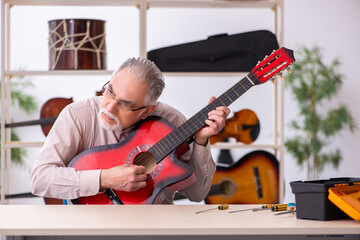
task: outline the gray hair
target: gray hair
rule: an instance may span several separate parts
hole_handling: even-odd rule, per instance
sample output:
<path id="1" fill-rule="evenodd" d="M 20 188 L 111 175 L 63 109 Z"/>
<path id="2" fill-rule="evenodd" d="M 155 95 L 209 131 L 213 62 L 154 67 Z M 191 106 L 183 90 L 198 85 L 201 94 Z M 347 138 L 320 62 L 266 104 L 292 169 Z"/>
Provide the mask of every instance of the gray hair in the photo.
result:
<path id="1" fill-rule="evenodd" d="M 113 72 L 111 79 L 120 71 L 126 68 L 128 69 L 128 73 L 135 77 L 138 81 L 143 83 L 147 83 L 149 87 L 149 90 L 145 99 L 147 105 L 151 105 L 156 103 L 162 92 L 165 86 L 164 78 L 162 73 L 154 63 L 144 58 L 130 58 L 125 61 L 120 67 Z"/>

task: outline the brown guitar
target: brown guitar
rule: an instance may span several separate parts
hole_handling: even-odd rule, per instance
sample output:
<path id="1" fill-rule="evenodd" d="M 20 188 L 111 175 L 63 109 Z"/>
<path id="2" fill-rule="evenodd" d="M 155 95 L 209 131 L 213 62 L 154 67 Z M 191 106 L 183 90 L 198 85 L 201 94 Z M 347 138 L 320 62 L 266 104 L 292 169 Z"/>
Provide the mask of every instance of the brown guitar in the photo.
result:
<path id="1" fill-rule="evenodd" d="M 205 201 L 208 204 L 220 204 L 224 203 L 233 204 L 265 204 L 278 203 L 279 188 L 278 185 L 278 160 L 269 152 L 261 150 L 257 150 L 247 154 L 234 164 L 225 166 L 218 165 L 214 175 L 211 189 Z M 223 155 L 224 156 L 231 157 L 229 150 L 221 150 Z"/>
<path id="2" fill-rule="evenodd" d="M 248 109 L 244 109 L 240 111 L 235 112 L 233 117 L 226 120 L 225 125 L 221 132 L 216 135 L 210 137 L 210 145 L 219 142 L 224 142 L 228 138 L 235 138 L 237 142 L 241 142 L 245 144 L 249 144 L 255 141 L 259 135 L 260 129 L 260 124 L 257 116 L 252 110 Z"/>

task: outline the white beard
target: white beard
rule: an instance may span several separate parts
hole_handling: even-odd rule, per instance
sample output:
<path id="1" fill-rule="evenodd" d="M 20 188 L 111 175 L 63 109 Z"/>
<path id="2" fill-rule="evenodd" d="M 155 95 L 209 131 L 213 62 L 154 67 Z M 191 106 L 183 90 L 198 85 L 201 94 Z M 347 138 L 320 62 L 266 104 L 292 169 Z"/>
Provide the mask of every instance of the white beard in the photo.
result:
<path id="1" fill-rule="evenodd" d="M 98 118 L 101 126 L 106 130 L 111 131 L 119 131 L 123 130 L 123 126 L 122 126 L 120 121 L 118 117 L 113 114 L 109 112 L 104 108 L 101 108 L 98 114 Z M 102 117 L 102 114 L 105 114 L 112 118 L 112 119 L 116 121 L 116 124 L 110 124 L 105 121 Z"/>

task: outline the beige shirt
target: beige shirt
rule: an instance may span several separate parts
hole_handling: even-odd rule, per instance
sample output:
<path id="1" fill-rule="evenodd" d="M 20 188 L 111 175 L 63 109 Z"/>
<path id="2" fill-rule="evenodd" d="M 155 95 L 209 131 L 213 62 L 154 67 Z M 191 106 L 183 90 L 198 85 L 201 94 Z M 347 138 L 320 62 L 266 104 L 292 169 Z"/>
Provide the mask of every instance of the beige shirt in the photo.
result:
<path id="1" fill-rule="evenodd" d="M 60 114 L 48 135 L 37 159 L 34 164 L 30 179 L 32 193 L 39 196 L 63 199 L 73 199 L 86 196 L 94 195 L 99 193 L 100 179 L 100 170 L 93 170 L 77 171 L 73 168 L 67 167 L 70 161 L 76 156 L 83 151 L 96 146 L 118 143 L 126 138 L 131 130 L 131 127 L 121 131 L 108 131 L 101 127 L 98 120 L 98 114 L 102 97 L 93 97 L 91 98 L 68 105 Z M 196 182 L 184 189 L 179 191 L 192 201 L 202 201 L 206 196 L 211 186 L 212 177 L 216 169 L 216 166 L 212 158 L 209 145 L 205 147 L 193 143 L 190 147 L 190 151 L 183 155 L 181 160 L 187 163 L 193 168 L 196 178 Z M 179 111 L 163 103 L 157 103 L 157 108 L 151 115 L 160 116 L 166 119 L 176 127 L 182 124 L 186 119 Z M 173 199 L 165 199 L 162 203 L 171 203 Z"/>

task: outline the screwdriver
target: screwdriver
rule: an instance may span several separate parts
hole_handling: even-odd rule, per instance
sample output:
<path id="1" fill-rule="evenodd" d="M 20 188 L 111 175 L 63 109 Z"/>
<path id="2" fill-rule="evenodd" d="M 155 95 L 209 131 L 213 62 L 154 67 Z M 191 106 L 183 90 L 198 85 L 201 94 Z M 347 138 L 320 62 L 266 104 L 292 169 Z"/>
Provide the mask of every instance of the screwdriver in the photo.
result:
<path id="1" fill-rule="evenodd" d="M 296 210 L 287 210 L 289 211 L 278 212 L 280 213 L 275 213 L 275 215 L 281 215 L 291 213 L 296 213 Z"/>
<path id="2" fill-rule="evenodd" d="M 296 207 L 295 203 L 289 203 L 287 204 L 282 204 L 276 205 L 271 208 L 272 211 L 287 211 L 285 210 L 290 211 L 296 209 Z"/>
<path id="3" fill-rule="evenodd" d="M 287 209 L 284 209 L 284 212 L 280 213 L 276 213 L 275 215 L 279 215 L 289 213 L 296 212 L 296 204 L 294 203 L 290 203 L 287 205 Z M 277 210 L 280 211 L 282 210 Z M 288 211 L 285 211 L 286 210 Z"/>
<path id="4" fill-rule="evenodd" d="M 194 213 L 196 214 L 208 211 L 217 209 L 220 210 L 224 210 L 229 208 L 229 205 L 227 204 L 223 204 L 219 205 L 217 208 L 213 208 L 200 211 Z"/>
<path id="5" fill-rule="evenodd" d="M 260 208 L 254 209 L 253 208 L 254 213 L 256 211 L 260 211 L 270 209 L 273 211 L 275 211 L 272 209 L 285 208 L 283 207 L 287 208 L 287 204 L 274 204 L 270 205 L 265 205 Z"/>
<path id="6" fill-rule="evenodd" d="M 288 208 L 287 204 L 277 204 L 279 205 L 275 205 L 271 207 L 271 211 L 283 211 L 287 210 L 287 206 Z"/>
<path id="7" fill-rule="evenodd" d="M 252 210 L 253 211 L 257 211 L 265 209 L 267 209 L 272 208 L 270 207 L 274 205 L 272 204 L 268 205 L 263 205 L 262 207 L 258 208 L 259 207 L 255 208 L 242 209 L 240 210 L 231 211 L 228 213 L 232 213 L 239 212 Z"/>

